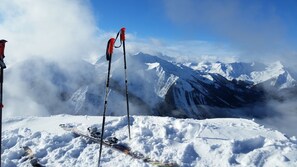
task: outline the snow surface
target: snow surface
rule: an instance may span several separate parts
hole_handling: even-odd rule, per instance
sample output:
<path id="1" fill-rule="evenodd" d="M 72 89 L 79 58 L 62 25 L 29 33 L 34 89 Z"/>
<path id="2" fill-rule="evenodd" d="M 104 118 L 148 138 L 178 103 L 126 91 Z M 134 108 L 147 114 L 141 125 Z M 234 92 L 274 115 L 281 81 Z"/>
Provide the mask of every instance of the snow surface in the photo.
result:
<path id="1" fill-rule="evenodd" d="M 270 166 L 297 166 L 297 141 L 295 137 L 289 139 L 281 133 L 277 131 L 269 129 L 250 120 L 244 119 L 208 119 L 204 120 L 184 119 L 179 119 L 167 117 L 137 116 L 133 116 L 131 119 L 132 140 L 129 141 L 127 134 L 127 117 L 107 117 L 105 136 L 116 136 L 121 142 L 126 143 L 134 150 L 139 151 L 153 159 L 168 162 L 175 162 L 182 166 Z M 17 166 L 30 166 L 28 161 L 22 162 L 20 160 L 24 152 L 20 147 L 25 146 L 29 146 L 35 153 L 40 163 L 46 166 L 96 166 L 98 154 L 99 145 L 89 142 L 85 139 L 80 137 L 75 137 L 69 132 L 62 130 L 58 125 L 62 123 L 70 123 L 77 124 L 81 130 L 85 130 L 90 126 L 94 126 L 101 127 L 100 123 L 103 117 L 89 116 L 81 116 L 58 115 L 49 117 L 12 118 L 3 120 L 3 134 L 2 166 L 12 167 Z M 103 147 L 102 166 L 152 166 L 138 160 L 134 160 L 122 153 L 114 151 L 107 147 Z"/>

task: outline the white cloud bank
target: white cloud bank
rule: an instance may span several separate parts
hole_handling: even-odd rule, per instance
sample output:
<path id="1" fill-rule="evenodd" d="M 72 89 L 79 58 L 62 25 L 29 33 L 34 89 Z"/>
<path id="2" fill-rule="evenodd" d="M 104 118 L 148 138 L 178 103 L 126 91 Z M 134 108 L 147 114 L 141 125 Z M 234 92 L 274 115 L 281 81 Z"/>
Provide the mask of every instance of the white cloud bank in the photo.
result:
<path id="1" fill-rule="evenodd" d="M 44 57 L 49 59 L 62 60 L 81 58 L 91 54 L 96 46 L 96 35 L 98 31 L 88 5 L 86 1 L 78 0 L 71 1 L 65 0 L 35 1 L 33 0 L 1 0 L 0 11 L 0 30 L 1 38 L 5 39 L 8 41 L 6 49 L 6 61 L 8 65 L 35 56 Z"/>
<path id="2" fill-rule="evenodd" d="M 34 100 L 34 91 L 26 86 L 23 74 L 26 66 L 18 66 L 19 63 L 32 58 L 37 58 L 57 62 L 64 68 L 80 68 L 71 63 L 79 59 L 88 59 L 91 55 L 95 57 L 104 52 L 99 50 L 101 47 L 103 49 L 97 41 L 100 41 L 98 36 L 99 31 L 95 24 L 94 19 L 89 6 L 88 1 L 78 0 L 50 0 L 46 1 L 24 0 L 1 0 L 0 11 L 0 38 L 8 41 L 5 52 L 6 57 L 5 61 L 8 67 L 5 71 L 4 93 L 5 112 L 3 112 L 4 116 L 44 116 L 48 115 L 44 105 L 39 103 Z M 44 76 L 42 64 L 38 64 L 39 69 L 36 77 L 37 81 L 42 79 L 42 83 L 47 85 L 51 92 L 40 92 L 41 96 L 48 96 L 59 91 L 54 89 L 50 82 L 44 83 L 49 76 Z"/>
<path id="3" fill-rule="evenodd" d="M 168 41 L 156 38 L 142 39 L 133 35 L 134 34 L 128 34 L 126 47 L 128 53 L 133 55 L 138 52 L 142 52 L 154 55 L 164 55 L 169 56 L 175 58 L 179 62 L 186 62 L 188 61 L 197 62 L 205 60 L 212 61 L 234 62 L 239 60 L 238 54 L 239 52 L 231 48 L 227 45 L 220 43 L 216 43 L 205 41 L 198 40 L 176 41 Z"/>

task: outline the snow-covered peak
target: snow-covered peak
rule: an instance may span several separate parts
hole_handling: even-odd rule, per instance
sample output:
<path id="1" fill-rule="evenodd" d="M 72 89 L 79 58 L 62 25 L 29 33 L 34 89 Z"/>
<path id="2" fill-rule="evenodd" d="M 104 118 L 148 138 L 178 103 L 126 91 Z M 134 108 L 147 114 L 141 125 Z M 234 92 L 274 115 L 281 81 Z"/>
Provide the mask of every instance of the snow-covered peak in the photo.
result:
<path id="1" fill-rule="evenodd" d="M 279 61 L 274 62 L 266 66 L 265 70 L 259 71 L 255 71 L 251 73 L 252 78 L 255 84 L 266 82 L 269 85 L 273 86 L 276 88 L 282 89 L 285 88 L 289 88 L 297 85 L 296 79 L 293 78 L 293 77 L 283 64 Z"/>
<path id="2" fill-rule="evenodd" d="M 253 84 L 257 84 L 265 82 L 269 82 L 269 85 L 273 86 L 280 89 L 284 88 L 288 88 L 296 85 L 296 81 L 281 62 L 279 61 L 266 65 L 262 63 L 254 62 L 250 63 L 238 62 L 231 63 L 215 62 L 201 62 L 197 64 L 186 64 L 195 70 L 204 72 L 209 73 L 215 73 L 219 74 L 223 76 L 230 81 L 234 79 L 243 81 L 252 82 Z"/>

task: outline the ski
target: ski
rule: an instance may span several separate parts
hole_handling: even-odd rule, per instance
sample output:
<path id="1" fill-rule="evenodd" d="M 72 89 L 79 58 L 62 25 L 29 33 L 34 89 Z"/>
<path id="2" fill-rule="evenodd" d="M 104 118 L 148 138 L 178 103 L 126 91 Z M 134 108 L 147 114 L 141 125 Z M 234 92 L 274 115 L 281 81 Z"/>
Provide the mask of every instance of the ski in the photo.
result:
<path id="1" fill-rule="evenodd" d="M 134 159 L 140 160 L 143 162 L 160 167 L 179 167 L 179 165 L 175 163 L 166 163 L 146 157 L 146 156 L 138 151 L 132 151 L 132 150 L 128 145 L 123 143 L 119 143 L 117 138 L 113 137 L 109 137 L 103 140 L 102 141 L 102 145 L 103 145 L 110 148 L 114 150 L 125 154 L 133 158 Z M 95 143 L 100 143 L 101 141 L 101 136 L 100 132 L 98 132 L 97 128 L 88 128 L 88 133 L 82 131 L 78 129 L 76 125 L 70 124 L 60 124 L 59 126 L 66 131 L 73 133 L 74 135 L 82 137 L 87 139 Z"/>

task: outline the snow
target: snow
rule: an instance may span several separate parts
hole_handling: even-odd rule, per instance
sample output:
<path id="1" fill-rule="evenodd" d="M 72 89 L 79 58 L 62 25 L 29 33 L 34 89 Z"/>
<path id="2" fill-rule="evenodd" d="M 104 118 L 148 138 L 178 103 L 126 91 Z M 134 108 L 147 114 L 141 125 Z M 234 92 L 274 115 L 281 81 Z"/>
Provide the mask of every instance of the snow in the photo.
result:
<path id="1" fill-rule="evenodd" d="M 79 111 L 83 106 L 83 102 L 84 102 L 86 98 L 86 94 L 88 90 L 88 86 L 84 86 L 80 88 L 75 92 L 74 93 L 70 99 L 70 102 L 73 103 L 71 104 L 75 106 L 75 111 Z"/>
<path id="2" fill-rule="evenodd" d="M 148 70 L 150 70 L 156 68 L 160 66 L 160 63 L 156 63 L 158 62 L 154 63 L 146 63 L 147 66 L 148 64 Z"/>
<path id="3" fill-rule="evenodd" d="M 169 88 L 174 84 L 179 77 L 172 74 L 171 73 L 168 78 L 166 75 L 166 72 L 164 70 L 160 65 L 160 63 L 156 63 L 158 62 L 154 63 L 144 63 L 149 66 L 147 70 L 151 70 L 156 69 L 156 73 L 158 80 L 157 78 L 157 83 L 155 87 L 155 91 L 156 93 L 159 97 L 164 98 L 166 94 L 167 93 Z"/>
<path id="4" fill-rule="evenodd" d="M 250 120 L 244 119 L 235 119 L 231 118 L 198 120 L 190 119 L 181 119 L 166 117 L 140 116 L 131 116 L 132 127 L 131 127 L 132 137 L 130 141 L 127 136 L 127 117 L 107 117 L 105 136 L 116 136 L 121 142 L 126 143 L 134 150 L 136 150 L 154 159 L 167 162 L 175 162 L 182 166 L 297 166 L 297 140 L 293 137 L 289 139 L 281 133 L 277 131 L 269 129 Z M 78 128 L 85 131 L 87 127 L 92 126 L 102 127 L 100 124 L 103 117 L 87 116 L 56 115 L 48 117 L 12 118 L 3 120 L 3 135 L 2 166 L 12 167 L 15 166 L 29 166 L 29 161 L 20 162 L 21 157 L 24 152 L 20 147 L 25 146 L 29 146 L 34 152 L 40 163 L 46 166 L 96 166 L 99 148 L 98 144 L 92 143 L 81 137 L 74 137 L 71 133 L 64 131 L 59 126 L 60 123 L 70 123 L 78 125 Z M 132 159 L 124 154 L 114 151 L 109 148 L 103 147 L 102 166 L 152 166 L 143 162 Z"/>
<path id="5" fill-rule="evenodd" d="M 233 80 L 233 79 L 251 82 L 255 84 L 258 84 L 266 81 L 270 81 L 270 85 L 276 87 L 280 89 L 292 87 L 296 85 L 296 80 L 286 68 L 279 60 L 270 64 L 265 65 L 267 64 L 252 62 L 253 63 L 237 62 L 230 63 L 216 62 L 201 62 L 197 64 L 191 64 L 187 63 L 186 66 L 190 67 L 195 70 L 207 73 L 214 73 L 219 74 L 223 76 L 229 80 Z"/>

